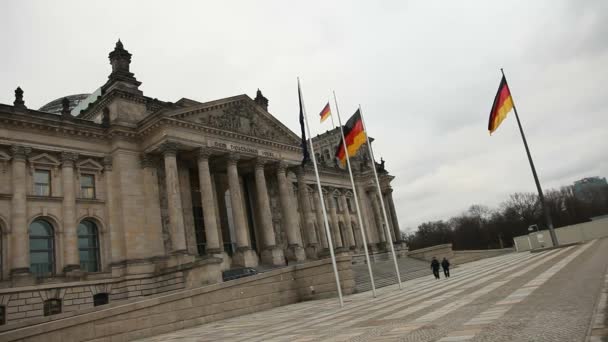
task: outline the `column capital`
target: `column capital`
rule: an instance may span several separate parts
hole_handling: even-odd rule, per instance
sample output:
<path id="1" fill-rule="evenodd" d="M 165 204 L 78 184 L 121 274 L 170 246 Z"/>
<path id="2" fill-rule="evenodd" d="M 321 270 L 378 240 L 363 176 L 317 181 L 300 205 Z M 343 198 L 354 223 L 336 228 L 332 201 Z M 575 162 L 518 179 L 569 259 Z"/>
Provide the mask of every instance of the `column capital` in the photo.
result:
<path id="1" fill-rule="evenodd" d="M 68 167 L 73 167 L 78 158 L 78 154 L 73 152 L 69 152 L 63 151 L 60 156 L 61 156 L 62 165 Z"/>
<path id="2" fill-rule="evenodd" d="M 265 165 L 269 163 L 269 160 L 265 158 L 257 158 L 255 161 L 255 168 L 256 170 L 261 169 L 263 170 Z"/>
<path id="3" fill-rule="evenodd" d="M 112 171 L 113 163 L 113 159 L 111 155 L 107 155 L 103 157 L 103 162 L 104 170 L 107 171 Z"/>
<path id="4" fill-rule="evenodd" d="M 240 158 L 240 155 L 237 153 L 228 153 L 227 161 L 228 165 L 236 165 L 238 162 Z"/>
<path id="5" fill-rule="evenodd" d="M 279 161 L 277 165 L 277 172 L 286 173 L 288 165 L 285 161 Z"/>
<path id="6" fill-rule="evenodd" d="M 213 152 L 209 149 L 205 147 L 202 147 L 198 149 L 198 160 L 207 160 L 211 157 L 212 153 Z"/>
<path id="7" fill-rule="evenodd" d="M 28 155 L 31 153 L 31 149 L 32 148 L 21 145 L 12 145 L 11 148 L 10 148 L 13 160 L 26 160 Z"/>
<path id="8" fill-rule="evenodd" d="M 156 162 L 155 157 L 148 153 L 142 153 L 140 156 L 140 163 L 142 168 L 152 168 L 156 166 Z"/>
<path id="9" fill-rule="evenodd" d="M 168 141 L 166 142 L 165 142 L 159 146 L 159 150 L 164 156 L 167 155 L 171 155 L 175 156 L 177 154 L 178 148 L 179 147 L 177 143 Z"/>

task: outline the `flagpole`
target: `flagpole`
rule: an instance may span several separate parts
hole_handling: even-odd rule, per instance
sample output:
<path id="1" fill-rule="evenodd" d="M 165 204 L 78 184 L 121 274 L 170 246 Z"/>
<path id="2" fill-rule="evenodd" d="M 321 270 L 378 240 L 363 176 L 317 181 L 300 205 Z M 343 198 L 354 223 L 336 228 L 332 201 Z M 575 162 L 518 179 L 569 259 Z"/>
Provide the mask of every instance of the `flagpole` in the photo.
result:
<path id="1" fill-rule="evenodd" d="M 332 238 L 329 227 L 329 223 L 325 206 L 321 184 L 314 149 L 307 116 L 300 86 L 300 80 L 298 76 L 298 90 L 301 103 L 302 111 L 306 124 L 310 147 L 311 155 L 314 167 L 317 184 L 318 192 L 324 219 L 324 222 L 333 269 L 335 276 L 336 283 L 340 307 L 343 308 L 344 306 L 338 271 L 333 245 Z"/>
<path id="2" fill-rule="evenodd" d="M 365 232 L 366 227 L 363 224 L 358 198 L 357 192 L 355 186 L 351 165 L 343 129 L 342 128 L 341 118 L 338 105 L 336 95 L 334 90 L 333 92 L 334 98 L 339 124 L 339 130 L 341 134 L 342 142 L 343 146 L 344 146 L 348 169 L 350 177 L 354 198 L 360 229 L 361 231 L 365 255 L 371 282 L 372 292 L 374 299 L 376 296 L 376 292 L 374 278 L 367 246 L 367 240 Z M 344 209 L 348 211 L 348 207 Z"/>
<path id="3" fill-rule="evenodd" d="M 386 231 L 386 238 L 390 247 L 391 252 L 393 255 L 394 266 L 396 271 L 397 278 L 400 290 L 402 286 L 400 274 L 398 266 L 397 259 L 392 240 L 389 226 L 387 213 L 386 210 L 376 169 L 375 160 L 373 152 L 373 149 L 369 140 L 369 135 L 366 126 L 363 113 L 362 112 L 361 105 L 359 105 L 359 110 L 362 122 L 366 137 L 366 141 L 369 149 L 371 160 L 372 158 L 372 167 L 374 174 L 376 182 L 379 199 L 380 201 L 384 219 Z M 396 239 L 400 238 L 396 236 Z"/>
<path id="4" fill-rule="evenodd" d="M 524 132 L 521 124 L 512 94 L 511 96 L 513 104 L 513 108 L 516 119 L 521 135 L 535 182 L 537 188 L 539 199 L 541 203 L 547 226 L 548 226 L 553 245 L 558 247 L 559 243 L 555 232 L 550 214 L 549 209 L 545 201 L 542 189 L 531 155 Z M 501 72 L 506 81 L 506 77 L 502 68 L 501 67 Z M 509 90 L 510 93 L 510 87 Z"/>

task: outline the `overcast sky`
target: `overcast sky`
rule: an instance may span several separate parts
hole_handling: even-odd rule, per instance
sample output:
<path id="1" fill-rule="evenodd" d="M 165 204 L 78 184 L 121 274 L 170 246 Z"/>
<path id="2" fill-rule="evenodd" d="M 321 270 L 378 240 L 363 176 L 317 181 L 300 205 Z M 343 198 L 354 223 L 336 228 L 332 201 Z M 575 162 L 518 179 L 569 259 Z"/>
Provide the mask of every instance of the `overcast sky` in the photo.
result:
<path id="1" fill-rule="evenodd" d="M 269 111 L 294 131 L 299 134 L 296 76 L 301 76 L 308 115 L 315 117 L 335 89 L 343 117 L 350 115 L 361 103 L 371 136 L 375 137 L 376 158 L 383 157 L 390 172 L 395 175 L 394 194 L 402 230 L 415 227 L 423 221 L 449 218 L 475 203 L 496 206 L 512 192 L 536 190 L 514 116 L 512 112 L 491 138 L 487 131 L 488 114 L 500 79 L 500 68 L 504 67 L 544 189 L 568 184 L 585 176 L 608 176 L 608 95 L 605 84 L 608 79 L 608 0 L 424 1 L 107 1 L 1 1 L 0 6 L 0 103 L 12 103 L 16 86 L 24 88 L 26 105 L 35 109 L 63 95 L 92 92 L 106 81 L 111 69 L 107 57 L 119 37 L 133 56 L 131 67 L 147 96 L 175 102 L 184 96 L 201 102 L 246 93 L 253 98 L 258 87 L 270 101 Z M 329 120 L 322 125 L 310 124 L 317 134 L 331 128 Z"/>

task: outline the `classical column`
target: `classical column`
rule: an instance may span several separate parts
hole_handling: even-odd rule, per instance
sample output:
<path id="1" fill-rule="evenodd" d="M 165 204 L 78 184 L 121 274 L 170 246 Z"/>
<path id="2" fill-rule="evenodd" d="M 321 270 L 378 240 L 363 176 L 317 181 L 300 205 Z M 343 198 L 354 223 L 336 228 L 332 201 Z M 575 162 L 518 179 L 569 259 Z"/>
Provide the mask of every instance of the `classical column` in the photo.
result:
<path id="1" fill-rule="evenodd" d="M 369 195 L 371 198 L 375 221 L 380 243 L 387 243 L 387 240 L 384 227 L 383 226 L 383 220 L 380 205 L 378 201 L 378 197 L 376 193 L 372 191 Z"/>
<path id="2" fill-rule="evenodd" d="M 77 153 L 63 152 L 61 154 L 62 168 L 62 184 L 63 194 L 62 211 L 63 233 L 64 272 L 68 272 L 80 269 L 78 243 L 76 227 L 76 207 L 74 181 L 75 183 L 74 170 L 74 164 L 78 157 Z"/>
<path id="3" fill-rule="evenodd" d="M 391 214 L 392 220 L 392 226 L 394 230 L 397 242 L 402 242 L 401 233 L 399 226 L 397 214 L 395 208 L 393 197 L 393 190 L 391 187 L 387 192 L 387 197 L 389 210 Z"/>
<path id="4" fill-rule="evenodd" d="M 318 236 L 321 241 L 321 245 L 325 250 L 329 249 L 328 244 L 327 236 L 323 214 L 322 203 L 319 196 L 318 189 L 319 188 L 315 188 L 313 196 L 315 207 L 316 220 L 318 232 Z"/>
<path id="5" fill-rule="evenodd" d="M 227 166 L 227 170 L 233 220 L 235 227 L 237 250 L 233 258 L 233 264 L 240 266 L 249 267 L 257 265 L 257 259 L 250 246 L 249 241 L 249 236 L 247 228 L 245 212 L 243 207 L 243 203 L 237 165 L 240 155 L 231 153 L 228 157 Z"/>
<path id="6" fill-rule="evenodd" d="M 147 154 L 142 154 L 140 161 L 143 173 L 144 197 L 144 216 L 145 227 L 137 233 L 147 242 L 138 246 L 130 246 L 130 248 L 139 248 L 138 255 L 149 257 L 160 256 L 165 255 L 162 227 L 162 221 L 160 203 L 160 194 L 157 168 L 159 164 L 157 160 L 152 156 Z"/>
<path id="7" fill-rule="evenodd" d="M 300 207 L 304 221 L 304 229 L 307 235 L 308 244 L 306 247 L 306 256 L 314 260 L 317 257 L 318 241 L 313 221 L 314 220 L 311 207 L 311 202 L 310 193 L 305 181 L 305 170 L 303 167 L 299 167 L 296 172 Z"/>
<path id="8" fill-rule="evenodd" d="M 29 250 L 28 230 L 26 214 L 26 158 L 30 151 L 30 148 L 18 145 L 11 146 L 12 158 L 12 188 L 13 192 L 12 196 L 11 205 L 11 271 L 11 275 L 27 275 L 30 269 Z"/>
<path id="9" fill-rule="evenodd" d="M 393 229 L 393 222 L 392 215 L 388 206 L 388 202 L 386 193 L 383 193 L 382 198 L 384 202 L 387 216 L 389 231 L 391 236 L 391 240 L 394 244 L 396 241 L 395 236 L 395 232 Z"/>
<path id="10" fill-rule="evenodd" d="M 112 157 L 108 155 L 103 159 L 104 167 L 104 176 L 106 183 L 106 198 L 107 220 L 110 237 L 110 250 L 109 259 L 112 264 L 117 264 L 124 261 L 126 252 L 125 247 L 125 239 L 119 215 L 120 210 L 117 206 L 115 195 L 116 188 L 115 187 L 113 168 L 113 162 Z"/>
<path id="11" fill-rule="evenodd" d="M 341 236 L 338 216 L 337 211 L 337 199 L 333 195 L 332 191 L 330 189 L 330 194 L 326 197 L 329 204 L 329 212 L 331 220 L 332 229 L 332 233 L 334 238 L 334 249 L 341 248 L 344 246 Z"/>
<path id="12" fill-rule="evenodd" d="M 257 159 L 255 166 L 255 180 L 257 200 L 258 201 L 259 217 L 261 227 L 263 246 L 264 247 L 261 256 L 263 264 L 278 265 L 284 265 L 285 261 L 282 249 L 276 246 L 276 239 L 272 219 L 272 215 L 265 175 L 264 168 L 266 161 L 262 159 Z"/>
<path id="13" fill-rule="evenodd" d="M 214 199 L 212 181 L 209 166 L 209 160 L 210 154 L 208 150 L 202 148 L 199 150 L 198 161 L 199 187 L 200 189 L 203 214 L 203 219 L 205 231 L 205 237 L 206 241 L 205 252 L 207 255 L 221 253 L 222 249 L 219 242 L 216 212 L 216 204 Z"/>
<path id="14" fill-rule="evenodd" d="M 286 232 L 288 243 L 288 258 L 297 261 L 301 261 L 305 259 L 305 254 L 302 245 L 300 233 L 298 227 L 297 212 L 292 202 L 291 185 L 287 180 L 286 171 L 287 165 L 281 161 L 277 169 L 277 176 L 282 216 L 282 227 Z"/>
<path id="15" fill-rule="evenodd" d="M 378 241 L 378 235 L 373 228 L 373 225 L 371 219 L 372 214 L 370 214 L 369 205 L 370 200 L 368 195 L 363 185 L 357 184 L 356 186 L 358 195 L 359 203 L 359 209 L 361 210 L 361 214 L 363 223 L 363 227 L 360 227 L 360 229 L 365 229 L 368 244 L 368 248 L 375 250 L 376 246 L 375 245 Z"/>
<path id="16" fill-rule="evenodd" d="M 346 196 L 343 191 L 340 196 L 340 199 L 342 203 L 343 213 L 343 217 L 346 229 L 346 236 L 344 237 L 346 240 L 344 244 L 346 248 L 347 245 L 351 250 L 356 248 L 350 213 L 348 205 Z"/>
<path id="17" fill-rule="evenodd" d="M 181 200 L 176 158 L 178 148 L 177 144 L 168 142 L 162 145 L 160 150 L 163 155 L 164 161 L 168 209 L 172 248 L 172 253 L 187 253 L 184 227 L 183 210 Z"/>

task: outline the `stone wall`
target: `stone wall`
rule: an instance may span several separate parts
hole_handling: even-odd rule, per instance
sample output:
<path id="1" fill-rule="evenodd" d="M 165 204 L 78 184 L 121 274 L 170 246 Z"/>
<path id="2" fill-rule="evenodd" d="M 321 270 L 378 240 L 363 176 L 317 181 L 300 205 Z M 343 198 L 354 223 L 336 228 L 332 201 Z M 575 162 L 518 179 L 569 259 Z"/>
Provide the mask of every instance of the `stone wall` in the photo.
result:
<path id="1" fill-rule="evenodd" d="M 285 267 L 264 273 L 228 282 L 190 289 L 119 305 L 110 306 L 100 310 L 84 310 L 73 316 L 24 327 L 17 325 L 8 325 L 0 328 L 0 341 L 127 341 L 168 332 L 226 318 L 260 311 L 300 301 L 336 296 L 336 287 L 331 262 L 328 258 L 303 264 Z M 343 294 L 353 293 L 354 281 L 351 265 L 351 257 L 346 255 L 337 257 L 338 267 L 340 274 Z"/>
<path id="2" fill-rule="evenodd" d="M 504 248 L 502 249 L 476 250 L 470 250 L 454 251 L 454 255 L 452 259 L 450 259 L 450 263 L 453 265 L 461 264 L 469 262 L 476 261 L 481 259 L 495 257 L 516 251 L 512 248 Z"/>
<path id="3" fill-rule="evenodd" d="M 431 261 L 433 257 L 435 257 L 440 260 L 445 257 L 449 260 L 453 258 L 454 252 L 452 249 L 452 244 L 441 244 L 443 245 L 438 245 L 420 249 L 414 250 L 409 250 L 408 256 L 414 258 L 429 261 Z"/>
<path id="4" fill-rule="evenodd" d="M 582 242 L 604 237 L 608 237 L 608 218 L 583 223 L 563 227 L 555 229 L 555 230 L 559 243 L 564 244 Z M 539 232 L 533 232 L 526 235 L 515 237 L 514 240 L 515 247 L 519 252 L 540 248 L 551 247 L 553 246 L 550 235 L 549 230 L 543 230 Z"/>

